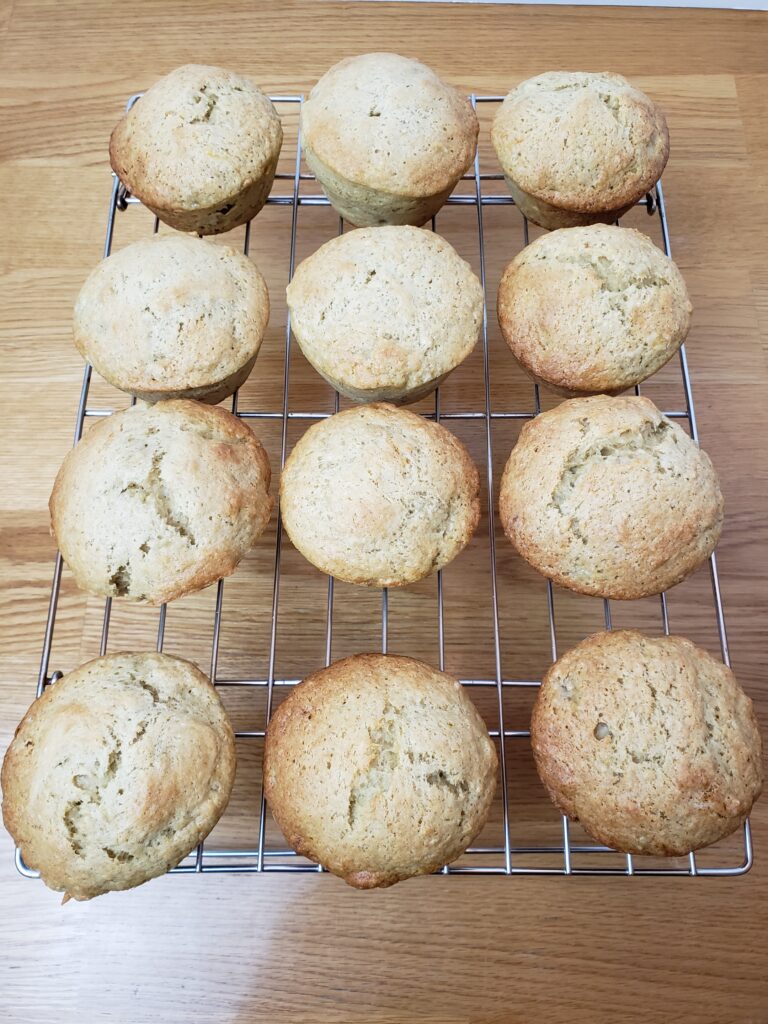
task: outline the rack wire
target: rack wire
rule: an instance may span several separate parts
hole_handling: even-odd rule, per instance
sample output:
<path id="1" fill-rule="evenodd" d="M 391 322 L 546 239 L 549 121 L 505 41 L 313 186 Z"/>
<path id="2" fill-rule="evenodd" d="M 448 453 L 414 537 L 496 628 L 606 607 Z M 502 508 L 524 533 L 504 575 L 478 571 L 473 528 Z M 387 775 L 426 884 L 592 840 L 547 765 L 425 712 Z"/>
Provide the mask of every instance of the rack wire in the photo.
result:
<path id="1" fill-rule="evenodd" d="M 561 818 L 557 843 L 517 843 L 512 839 L 508 744 L 529 743 L 530 730 L 507 728 L 504 696 L 514 691 L 533 691 L 540 680 L 510 677 L 503 674 L 494 506 L 494 428 L 505 421 L 527 421 L 540 413 L 542 404 L 538 385 L 533 385 L 533 409 L 499 410 L 492 407 L 488 313 L 485 301 L 482 328 L 483 407 L 449 412 L 441 408 L 440 389 L 435 392 L 433 410 L 422 414 L 438 422 L 477 421 L 483 428 L 488 504 L 489 583 L 494 672 L 492 677 L 460 679 L 465 687 L 495 695 L 495 727 L 488 730 L 499 750 L 501 807 L 500 838 L 490 845 L 472 847 L 457 863 L 445 866 L 439 874 L 662 876 L 735 876 L 745 874 L 753 864 L 752 840 L 748 820 L 739 835 L 739 849 L 727 848 L 729 862 L 736 855 L 736 863 L 702 862 L 696 856 L 662 862 L 619 854 L 607 847 L 574 838 L 568 818 Z M 259 807 L 257 834 L 243 837 L 242 846 L 217 847 L 203 843 L 171 873 L 239 872 L 243 873 L 324 871 L 280 844 L 268 844 L 269 814 L 262 791 Z M 224 679 L 218 676 L 224 581 L 217 584 L 209 674 L 217 688 L 246 687 L 266 694 L 266 723 L 278 692 L 301 681 L 297 678 L 282 678 L 275 674 L 284 532 L 278 515 L 273 566 L 268 668 L 265 678 Z M 490 183 L 504 180 L 500 173 L 482 172 L 479 150 L 472 171 L 463 177 L 469 191 L 450 195 L 447 206 L 464 208 L 475 221 L 482 286 L 487 298 L 485 210 L 490 207 L 515 205 L 507 190 L 492 192 Z M 333 414 L 329 411 L 299 411 L 290 408 L 291 324 L 287 315 L 284 340 L 282 407 L 276 410 L 239 408 L 237 393 L 231 399 L 232 412 L 247 421 L 276 421 L 280 426 L 280 469 L 288 454 L 288 431 L 291 421 L 314 422 Z M 302 194 L 302 183 L 315 181 L 313 175 L 302 171 L 302 143 L 298 131 L 293 172 L 277 174 L 276 178 L 290 183 L 291 194 L 270 194 L 267 204 L 285 208 L 290 221 L 289 280 L 295 270 L 300 208 L 331 205 L 322 193 Z M 38 696 L 63 673 L 51 670 L 51 654 L 64 564 L 59 552 L 56 556 L 36 692 Z M 684 423 L 697 444 L 699 437 L 687 358 L 684 345 L 678 355 L 685 408 L 664 410 L 667 416 Z M 113 175 L 103 256 L 111 253 L 116 220 L 138 202 Z M 723 661 L 731 665 L 716 556 L 709 559 L 715 629 Z M 108 416 L 113 410 L 88 406 L 93 368 L 86 364 L 76 413 L 74 443 L 80 439 L 86 419 Z M 670 237 L 661 182 L 637 204 L 658 220 L 664 252 L 671 256 Z M 445 668 L 445 602 L 442 572 L 436 573 L 437 641 L 439 669 Z M 325 609 L 325 664 L 331 664 L 334 635 L 334 579 L 328 576 Z M 558 657 L 554 586 L 546 581 L 546 601 L 551 661 Z M 389 594 L 385 588 L 381 594 L 381 651 L 386 654 L 389 644 Z M 105 599 L 99 653 L 107 653 L 113 600 Z M 264 744 L 265 728 L 236 731 L 238 741 Z M 660 624 L 665 634 L 671 632 L 667 595 L 659 595 Z M 159 609 L 156 650 L 163 650 L 166 627 L 166 605 Z M 272 96 L 277 107 L 301 108 L 302 95 Z M 473 108 L 502 102 L 503 95 L 470 96 Z M 16 866 L 23 875 L 36 878 L 37 873 L 27 866 L 16 849 Z M 612 606 L 607 599 L 602 603 L 605 628 L 612 628 Z M 529 244 L 529 224 L 522 218 L 522 242 Z M 244 252 L 249 253 L 251 224 L 245 227 Z M 333 412 L 339 411 L 339 394 L 335 393 Z M 137 94 L 129 99 L 128 110 L 142 94 Z"/>

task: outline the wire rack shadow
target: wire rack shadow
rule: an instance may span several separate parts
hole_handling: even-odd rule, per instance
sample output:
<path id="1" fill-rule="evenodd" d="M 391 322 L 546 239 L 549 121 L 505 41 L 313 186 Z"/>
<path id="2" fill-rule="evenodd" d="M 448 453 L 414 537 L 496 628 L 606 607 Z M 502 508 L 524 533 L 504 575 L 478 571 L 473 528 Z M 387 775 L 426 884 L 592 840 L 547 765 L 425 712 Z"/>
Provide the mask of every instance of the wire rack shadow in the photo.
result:
<path id="1" fill-rule="evenodd" d="M 512 841 L 508 744 L 529 741 L 529 730 L 507 728 L 504 696 L 513 690 L 535 690 L 538 679 L 508 678 L 503 675 L 494 512 L 494 426 L 505 420 L 527 421 L 541 411 L 539 388 L 533 384 L 531 408 L 500 411 L 492 407 L 487 301 L 482 328 L 482 400 L 475 409 L 441 411 L 440 390 L 435 393 L 433 409 L 423 414 L 437 421 L 476 421 L 484 436 L 484 456 L 488 496 L 488 577 L 495 672 L 491 678 L 462 678 L 462 685 L 491 694 L 496 720 L 489 733 L 498 744 L 501 777 L 500 840 L 493 845 L 472 847 L 458 863 L 445 866 L 439 874 L 662 876 L 735 876 L 745 874 L 752 866 L 752 841 L 748 820 L 742 829 L 736 854 L 731 846 L 721 859 L 701 865 L 695 854 L 659 865 L 576 839 L 565 816 L 560 820 L 558 842 L 543 844 Z M 255 834 L 244 837 L 240 845 L 225 848 L 203 843 L 171 873 L 242 872 L 323 872 L 321 867 L 295 855 L 290 849 L 268 843 L 268 810 L 262 793 Z M 268 670 L 265 678 L 225 679 L 218 677 L 224 581 L 217 583 L 209 674 L 218 687 L 253 687 L 265 694 L 266 724 L 280 688 L 295 686 L 300 680 L 276 676 L 276 652 L 284 533 L 278 520 L 274 552 Z M 447 206 L 464 208 L 476 231 L 481 283 L 487 295 L 485 211 L 490 207 L 515 205 L 506 190 L 499 192 L 500 173 L 482 173 L 479 152 L 472 172 L 464 176 L 463 189 L 448 197 Z M 274 189 L 266 204 L 285 208 L 290 221 L 289 280 L 296 264 L 300 208 L 330 206 L 324 194 L 302 192 L 302 183 L 315 181 L 313 175 L 303 172 L 301 138 L 297 130 L 294 169 L 275 176 L 287 193 Z M 290 401 L 291 329 L 289 316 L 285 326 L 281 409 L 248 409 L 239 407 L 237 393 L 232 397 L 231 410 L 245 420 L 277 422 L 280 434 L 280 466 L 286 461 L 291 421 L 317 421 L 333 413 L 292 410 Z M 61 554 L 56 556 L 36 695 L 61 677 L 61 672 L 51 670 L 51 654 L 63 568 Z M 683 422 L 697 443 L 698 431 L 685 346 L 679 352 L 679 371 L 685 408 L 665 410 L 667 416 Z M 116 220 L 138 202 L 113 175 L 103 256 L 111 253 Z M 713 624 L 724 663 L 731 664 L 715 554 L 710 559 Z M 657 220 L 664 252 L 671 256 L 670 237 L 661 182 L 637 204 Z M 108 416 L 113 410 L 89 406 L 92 369 L 86 364 L 75 421 L 74 444 L 80 439 L 87 418 Z M 442 572 L 437 574 L 437 646 L 440 669 L 445 663 L 445 606 Z M 325 613 L 325 662 L 331 662 L 334 621 L 334 580 L 328 577 Z M 554 587 L 547 582 L 546 593 L 550 659 L 558 658 Z M 389 645 L 389 596 L 386 588 L 381 595 L 381 650 L 386 653 Z M 112 608 L 112 599 L 105 600 L 99 653 L 107 652 Z M 272 96 L 274 104 L 296 114 L 303 101 L 302 95 Z M 265 729 L 252 729 L 235 732 L 239 741 L 264 744 Z M 666 594 L 659 595 L 659 624 L 666 635 L 671 630 Z M 503 101 L 503 96 L 471 96 L 472 107 L 489 109 Z M 162 606 L 157 623 L 157 649 L 162 651 L 166 626 L 166 606 Z M 25 864 L 17 848 L 15 865 L 24 876 L 37 877 L 37 873 Z M 604 627 L 612 628 L 611 604 L 603 601 Z M 529 244 L 529 224 L 522 218 L 522 242 Z M 249 253 L 251 224 L 245 226 L 244 251 Z M 129 109 L 142 94 L 136 94 L 128 102 Z M 339 410 L 339 395 L 335 394 L 334 409 Z"/>

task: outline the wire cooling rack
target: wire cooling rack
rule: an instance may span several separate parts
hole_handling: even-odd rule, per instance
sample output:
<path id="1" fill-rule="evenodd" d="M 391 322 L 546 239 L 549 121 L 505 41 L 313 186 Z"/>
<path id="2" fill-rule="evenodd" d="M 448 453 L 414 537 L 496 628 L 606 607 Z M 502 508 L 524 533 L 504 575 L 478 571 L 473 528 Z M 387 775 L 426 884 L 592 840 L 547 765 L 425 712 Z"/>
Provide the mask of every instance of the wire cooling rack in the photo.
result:
<path id="1" fill-rule="evenodd" d="M 494 433 L 507 421 L 526 421 L 541 412 L 543 398 L 537 385 L 530 385 L 528 407 L 502 411 L 493 407 L 487 300 L 482 333 L 482 398 L 475 409 L 441 410 L 440 389 L 434 394 L 434 406 L 422 414 L 437 421 L 468 421 L 481 431 L 488 500 L 487 524 L 489 608 L 493 671 L 487 678 L 462 678 L 486 716 L 499 753 L 500 781 L 495 818 L 478 840 L 491 836 L 486 845 L 472 846 L 460 860 L 443 868 L 441 874 L 551 875 L 646 875 L 731 876 L 745 874 L 753 864 L 749 821 L 736 836 L 701 853 L 673 860 L 626 856 L 594 843 L 565 817 L 559 818 L 540 790 L 538 811 L 533 816 L 517 805 L 519 745 L 530 749 L 528 728 L 509 728 L 508 695 L 535 694 L 539 679 L 510 677 L 502 672 L 502 662 L 510 660 L 502 650 L 499 571 L 497 567 L 494 476 Z M 228 845 L 214 845 L 215 834 L 171 872 L 323 872 L 322 868 L 288 850 L 272 821 L 262 793 L 256 792 L 252 823 Z M 277 521 L 272 574 L 268 669 L 265 678 L 221 678 L 218 673 L 225 580 L 217 584 L 209 673 L 220 693 L 239 688 L 262 699 L 264 728 L 236 729 L 237 744 L 257 745 L 259 766 L 266 728 L 274 703 L 300 679 L 280 677 L 275 670 L 284 546 L 282 527 Z M 486 273 L 489 232 L 484 219 L 489 208 L 515 206 L 499 173 L 482 173 L 480 151 L 470 172 L 447 202 L 448 209 L 459 207 L 475 226 L 480 280 L 488 297 Z M 296 264 L 301 209 L 330 206 L 324 195 L 304 191 L 315 177 L 303 171 L 301 139 L 297 128 L 293 170 L 279 172 L 267 205 L 283 207 L 290 221 L 289 280 Z M 247 421 L 274 421 L 279 429 L 280 467 L 284 464 L 289 447 L 289 427 L 295 420 L 310 423 L 332 415 L 332 411 L 304 411 L 291 408 L 291 318 L 286 317 L 282 374 L 282 405 L 280 409 L 243 408 L 233 396 L 231 410 Z M 38 696 L 63 673 L 51 670 L 52 645 L 63 570 L 62 556 L 57 553 L 37 687 Z M 698 443 L 698 433 L 685 347 L 678 353 L 682 408 L 665 409 L 666 415 L 680 422 Z M 711 600 L 709 615 L 724 662 L 730 664 L 716 556 L 710 556 Z M 138 203 L 113 175 L 104 252 L 110 255 L 116 222 Z M 655 221 L 664 251 L 671 256 L 670 238 L 661 183 L 637 204 Z M 89 406 L 92 371 L 86 364 L 75 423 L 74 442 L 79 441 L 87 418 L 107 416 L 113 410 Z M 441 669 L 445 668 L 446 619 L 443 572 L 436 576 L 437 660 Z M 550 581 L 545 584 L 549 660 L 557 659 L 556 593 Z M 328 578 L 325 599 L 325 664 L 331 663 L 334 638 L 334 579 Z M 381 593 L 380 650 L 388 652 L 390 633 L 390 598 L 386 588 Z M 654 629 L 669 634 L 670 622 L 667 594 L 659 597 Z M 101 655 L 108 651 L 112 600 L 105 600 L 99 648 Z M 295 116 L 304 98 L 299 95 L 272 96 L 277 108 Z M 472 105 L 478 112 L 493 109 L 503 96 L 471 96 Z M 157 623 L 157 649 L 162 651 L 166 633 L 166 606 L 162 606 Z M 549 840 L 539 838 L 548 830 L 530 823 L 524 815 L 549 818 Z M 606 629 L 613 625 L 611 602 L 605 600 L 600 613 Z M 16 865 L 21 874 L 36 877 L 16 850 Z M 529 242 L 529 222 L 519 217 L 522 245 Z M 244 252 L 249 254 L 251 224 L 244 231 Z M 339 394 L 335 394 L 331 408 L 339 410 Z M 130 98 L 129 109 L 142 94 Z"/>

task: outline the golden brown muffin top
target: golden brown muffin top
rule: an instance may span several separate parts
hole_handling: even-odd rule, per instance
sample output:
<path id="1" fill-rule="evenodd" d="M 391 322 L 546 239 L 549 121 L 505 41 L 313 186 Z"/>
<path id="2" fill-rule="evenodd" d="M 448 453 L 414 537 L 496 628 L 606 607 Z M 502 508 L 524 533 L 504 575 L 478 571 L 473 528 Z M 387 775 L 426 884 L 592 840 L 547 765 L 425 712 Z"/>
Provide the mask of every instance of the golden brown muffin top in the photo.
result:
<path id="1" fill-rule="evenodd" d="M 176 866 L 214 826 L 228 803 L 235 772 L 234 735 L 222 703 L 206 676 L 188 661 L 155 652 L 138 654 L 120 653 L 96 659 L 65 675 L 33 703 L 20 724 L 2 765 L 3 820 L 20 848 L 26 864 L 38 870 L 47 886 L 80 900 L 137 885 Z"/>
<path id="2" fill-rule="evenodd" d="M 265 757 L 265 792 L 269 807 L 291 845 L 358 888 L 385 887 L 408 877 L 433 871 L 461 854 L 486 822 L 496 784 L 497 756 L 483 721 L 458 681 L 412 658 L 367 654 L 350 657 L 314 674 L 300 684 L 278 708 L 268 726 Z"/>
<path id="3" fill-rule="evenodd" d="M 597 396 L 569 400 L 527 422 L 510 456 L 501 481 L 499 507 L 503 528 L 521 555 L 543 574 L 563 586 L 580 592 L 608 598 L 631 599 L 658 593 L 681 581 L 710 555 L 719 537 L 723 518 L 723 501 L 718 479 L 709 457 L 647 398 Z"/>
<path id="4" fill-rule="evenodd" d="M 538 771 L 555 804 L 601 842 L 624 852 L 680 856 L 725 837 L 743 823 L 762 787 L 761 740 L 751 703 L 728 668 L 683 637 L 650 638 L 631 630 L 596 633 L 560 658 L 546 675 L 534 708 L 531 735 Z"/>
<path id="5" fill-rule="evenodd" d="M 331 170 L 352 182 L 392 194 L 425 197 L 448 189 L 465 173 L 474 158 L 478 133 L 478 121 L 469 100 L 423 64 L 394 53 L 376 52 L 344 59 L 330 69 L 317 83 L 302 107 L 301 124 L 305 145 Z"/>
<path id="6" fill-rule="evenodd" d="M 505 173 L 525 192 L 560 208 L 584 211 L 616 209 L 636 201 L 658 181 L 668 158 L 669 139 L 665 116 L 653 101 L 620 75 L 606 72 L 599 73 L 552 71 L 524 81 L 509 93 L 495 116 L 491 139 Z"/>

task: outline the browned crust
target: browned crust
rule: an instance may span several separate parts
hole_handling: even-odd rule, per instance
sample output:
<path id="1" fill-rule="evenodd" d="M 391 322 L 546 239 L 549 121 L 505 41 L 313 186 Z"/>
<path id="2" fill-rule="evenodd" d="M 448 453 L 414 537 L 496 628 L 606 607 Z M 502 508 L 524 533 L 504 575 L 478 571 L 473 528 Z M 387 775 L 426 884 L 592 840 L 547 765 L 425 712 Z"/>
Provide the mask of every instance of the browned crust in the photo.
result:
<path id="1" fill-rule="evenodd" d="M 585 415 L 589 415 L 586 404 L 611 400 L 610 396 L 598 395 L 589 397 L 574 399 L 536 417 L 525 424 L 515 447 L 510 455 L 501 478 L 498 505 L 501 522 L 507 537 L 516 551 L 540 573 L 562 587 L 586 595 L 619 600 L 632 600 L 657 594 L 678 584 L 702 564 L 715 548 L 722 526 L 723 499 L 718 486 L 719 522 L 713 535 L 709 553 L 699 559 L 692 551 L 691 558 L 675 573 L 661 572 L 661 567 L 666 565 L 673 552 L 659 566 L 653 581 L 645 582 L 633 574 L 614 581 L 603 580 L 595 583 L 576 580 L 569 572 L 561 572 L 554 566 L 543 566 L 539 551 L 526 538 L 525 533 L 519 526 L 513 503 L 511 482 L 516 469 L 514 462 L 517 449 L 534 443 L 535 437 L 544 422 L 560 421 L 569 415 L 568 406 L 585 402 Z M 657 412 L 653 403 L 645 397 L 627 397 L 613 400 L 619 402 L 642 404 Z M 701 524 L 692 520 L 688 525 L 686 537 L 691 538 L 701 531 Z M 656 538 L 651 550 L 660 551 L 663 538 Z M 711 468 L 711 461 L 705 451 L 699 450 L 700 455 Z"/>
<path id="2" fill-rule="evenodd" d="M 370 403 L 363 408 L 370 411 L 384 409 L 394 412 L 399 416 L 407 416 L 415 429 L 438 440 L 450 450 L 453 458 L 460 462 L 463 476 L 468 483 L 470 511 L 470 517 L 460 535 L 461 540 L 456 552 L 456 556 L 465 548 L 476 531 L 480 518 L 480 480 L 477 468 L 463 443 L 446 428 L 417 414 L 388 403 Z M 424 575 L 404 576 L 395 572 L 391 575 L 372 577 L 350 570 L 339 571 L 337 567 L 332 573 L 328 564 L 323 562 L 291 533 L 288 523 L 284 519 L 283 525 L 293 544 L 306 559 L 322 571 L 344 582 L 373 587 L 404 587 L 423 579 Z M 335 414 L 333 418 L 356 415 L 362 410 L 358 407 Z M 310 429 L 295 446 L 296 451 L 314 427 Z M 281 502 L 284 496 L 283 477 L 279 485 Z"/>
<path id="3" fill-rule="evenodd" d="M 441 857 L 424 863 L 417 869 L 405 874 L 395 871 L 370 871 L 353 867 L 343 855 L 336 858 L 321 858 L 314 843 L 304 836 L 301 826 L 284 803 L 276 769 L 284 755 L 282 748 L 295 723 L 311 717 L 313 707 L 320 703 L 324 692 L 333 691 L 347 692 L 350 686 L 358 681 L 361 669 L 379 664 L 382 658 L 420 676 L 440 676 L 455 684 L 455 679 L 415 659 L 405 656 L 365 653 L 351 656 L 313 673 L 295 687 L 273 714 L 268 724 L 264 755 L 264 794 L 271 812 L 287 841 L 297 853 L 323 865 L 351 886 L 360 889 L 384 888 L 410 877 L 432 873 L 442 867 L 447 858 Z M 489 816 L 495 789 L 495 779 L 498 763 L 495 747 L 490 743 L 489 748 L 492 753 L 486 804 L 480 810 L 472 839 L 482 830 Z M 450 860 L 462 853 L 464 848 L 457 848 Z M 464 694 L 475 714 L 476 710 L 468 697 Z"/>
<path id="4" fill-rule="evenodd" d="M 644 174 L 625 172 L 620 178 L 612 180 L 610 190 L 598 193 L 573 185 L 565 192 L 556 187 L 536 186 L 529 180 L 527 174 L 515 173 L 512 165 L 504 159 L 503 140 L 499 137 L 501 130 L 497 126 L 502 124 L 505 114 L 503 106 L 497 112 L 492 130 L 492 139 L 497 155 L 506 175 L 527 195 L 545 202 L 557 210 L 591 213 L 619 210 L 630 207 L 649 191 L 660 178 L 669 157 L 669 131 L 663 111 L 647 96 L 620 75 L 606 74 L 606 78 L 615 80 L 621 89 L 628 87 L 633 96 L 634 105 L 645 127 L 644 139 L 637 142 L 638 151 L 645 145 L 645 139 L 656 137 L 661 139 L 662 145 L 656 158 L 649 162 Z"/>
<path id="5" fill-rule="evenodd" d="M 595 213 L 610 212 L 618 218 L 630 209 L 654 187 L 661 177 L 668 161 L 670 149 L 670 139 L 667 123 L 662 112 L 656 107 L 659 116 L 658 129 L 663 139 L 663 151 L 657 161 L 650 165 L 647 173 L 638 180 L 627 178 L 623 186 L 612 191 L 609 197 L 602 199 L 598 197 L 591 198 L 581 193 L 573 198 L 565 197 L 555 190 L 547 189 L 536 190 L 524 189 L 528 194 L 543 200 L 556 209 L 567 211 Z"/>
<path id="6" fill-rule="evenodd" d="M 205 425 L 217 420 L 219 428 L 224 435 L 248 446 L 251 457 L 259 463 L 267 492 L 271 483 L 271 468 L 266 450 L 247 425 L 227 410 L 188 399 L 174 399 L 158 404 L 153 408 L 183 407 L 188 420 Z M 154 606 L 164 604 L 191 593 L 196 592 L 233 573 L 246 552 L 221 550 L 200 560 L 194 573 L 187 574 L 182 581 L 170 579 L 156 592 L 145 597 L 142 602 Z M 67 562 L 58 526 L 60 502 L 67 483 L 67 472 L 73 453 L 83 445 L 89 445 L 98 431 L 105 430 L 112 416 L 95 424 L 66 456 L 57 475 L 49 500 L 50 530 Z M 262 532 L 268 523 L 275 505 L 274 498 L 267 493 L 265 507 L 262 512 Z M 98 596 L 115 596 L 107 592 L 93 591 Z M 113 417 L 123 415 L 114 412 Z"/>
<path id="7" fill-rule="evenodd" d="M 433 162 L 420 168 L 419 178 L 410 182 L 408 186 L 382 188 L 364 180 L 364 167 L 356 150 L 341 152 L 333 148 L 336 134 L 328 129 L 329 118 L 318 114 L 313 131 L 303 127 L 306 144 L 312 151 L 317 159 L 341 178 L 388 196 L 408 196 L 416 198 L 435 196 L 451 191 L 457 182 L 470 166 L 474 158 L 479 132 L 479 123 L 475 112 L 467 98 L 435 75 L 428 85 L 434 91 L 438 86 L 456 99 L 452 112 L 457 122 L 454 130 L 464 136 L 465 142 L 461 152 L 457 153 L 453 161 L 447 160 L 445 151 L 440 154 L 443 163 Z M 333 82 L 349 65 L 368 58 L 394 56 L 387 53 L 372 53 L 344 59 L 329 69 L 317 84 L 303 106 L 302 116 L 305 122 L 307 109 L 312 112 L 316 103 L 315 93 L 319 86 L 326 90 L 333 87 Z M 411 61 L 415 66 L 421 62 Z"/>
<path id="8" fill-rule="evenodd" d="M 2 788 L 2 814 L 4 825 L 18 846 L 27 866 L 40 872 L 42 879 L 48 886 L 61 891 L 60 872 L 35 850 L 33 840 L 28 840 L 25 820 L 27 803 L 26 794 L 17 787 L 17 778 L 22 768 L 24 749 L 20 747 L 20 739 L 51 704 L 56 704 L 61 686 L 67 686 L 67 680 L 78 686 L 80 674 L 101 662 L 113 662 L 118 659 L 141 657 L 141 652 L 126 652 L 122 651 L 87 661 L 69 673 L 55 686 L 49 686 L 30 706 L 15 730 L 13 738 L 7 749 L 0 772 L 0 784 Z M 236 755 L 234 731 L 216 690 L 208 677 L 196 665 L 185 659 L 152 651 L 150 655 L 186 666 L 198 685 L 207 691 L 222 711 L 219 736 L 223 743 L 219 763 L 219 770 L 223 784 L 220 798 L 210 817 L 201 827 L 187 847 L 164 864 L 158 859 L 155 864 L 149 866 L 145 877 L 140 880 L 115 881 L 109 891 L 118 891 L 134 887 L 162 874 L 178 864 L 209 834 L 225 811 L 230 799 L 236 772 Z M 65 892 L 62 904 L 73 898 L 78 901 L 90 899 L 108 890 L 86 891 L 78 887 L 74 892 Z"/>
<path id="9" fill-rule="evenodd" d="M 503 528 L 508 539 L 517 553 L 530 565 L 552 582 L 570 591 L 584 595 L 612 600 L 636 600 L 658 594 L 675 586 L 685 579 L 700 566 L 701 562 L 697 561 L 678 573 L 667 577 L 662 587 L 649 589 L 632 581 L 594 584 L 576 581 L 567 574 L 543 569 L 533 548 L 515 531 L 513 519 L 507 504 L 500 495 L 499 508 Z"/>
<path id="10" fill-rule="evenodd" d="M 163 87 L 171 76 L 176 84 L 210 76 L 224 82 L 239 82 L 242 87 L 262 93 L 248 78 L 216 66 L 188 64 L 175 69 L 155 83 L 123 116 L 111 133 L 109 143 L 110 164 L 127 189 L 162 220 L 180 231 L 195 231 L 202 235 L 218 234 L 245 223 L 257 214 L 264 204 L 271 188 L 283 139 L 282 127 L 274 109 L 270 118 L 265 110 L 264 122 L 274 134 L 271 146 L 267 146 L 260 164 L 247 173 L 242 173 L 236 187 L 218 191 L 208 205 L 201 205 L 196 201 L 187 204 L 180 196 L 169 195 L 166 188 L 168 181 L 174 179 L 172 168 L 168 168 L 164 178 L 150 176 L 142 148 L 127 137 L 130 125 L 139 117 L 144 98 L 156 99 L 154 89 Z"/>
<path id="11" fill-rule="evenodd" d="M 759 775 L 750 800 L 742 806 L 740 813 L 734 814 L 732 808 L 723 807 L 715 814 L 725 822 L 719 832 L 716 828 L 700 842 L 693 838 L 687 842 L 658 834 L 651 837 L 644 835 L 643 820 L 638 811 L 637 828 L 643 838 L 634 843 L 626 840 L 626 825 L 614 825 L 609 816 L 600 820 L 592 814 L 587 821 L 577 813 L 579 795 L 572 771 L 575 762 L 585 756 L 577 748 L 578 740 L 568 721 L 555 724 L 550 704 L 550 692 L 557 686 L 557 677 L 563 663 L 576 659 L 585 660 L 593 665 L 592 678 L 599 685 L 602 667 L 600 654 L 604 644 L 649 639 L 637 630 L 600 631 L 587 637 L 553 664 L 544 676 L 532 711 L 531 728 L 531 744 L 538 774 L 553 804 L 572 821 L 578 822 L 598 842 L 624 853 L 670 857 L 687 855 L 691 851 L 716 842 L 743 824 L 762 790 L 761 739 L 752 701 L 744 694 L 730 669 L 717 663 L 719 669 L 727 675 L 746 701 L 749 722 L 757 740 L 756 764 Z M 659 639 L 671 645 L 678 645 L 704 661 L 715 662 L 711 655 L 681 636 L 667 636 Z M 687 777 L 679 781 L 683 787 L 701 785 L 702 781 L 692 768 Z M 600 785 L 600 780 L 596 777 L 593 785 Z"/>
<path id="12" fill-rule="evenodd" d="M 202 217 L 245 193 L 261 180 L 261 176 L 249 175 L 244 177 L 240 188 L 218 198 L 216 202 L 204 207 L 197 207 L 187 210 L 177 202 L 167 199 L 156 183 L 144 176 L 145 172 L 144 164 L 140 161 L 133 161 L 131 154 L 125 151 L 126 143 L 124 136 L 130 112 L 129 110 L 114 128 L 110 136 L 108 149 L 111 167 L 131 194 L 152 210 L 170 223 L 184 214 L 196 214 Z M 264 170 L 269 170 L 269 164 Z"/>
<path id="13" fill-rule="evenodd" d="M 595 225 L 586 228 L 562 229 L 540 237 L 524 249 L 504 268 L 497 292 L 497 317 L 503 339 L 520 365 L 531 378 L 566 397 L 584 397 L 595 394 L 618 394 L 653 375 L 677 353 L 690 328 L 692 310 L 685 283 L 676 265 L 643 234 L 633 229 Z M 632 321 L 612 334 L 617 346 L 608 361 L 606 353 L 600 355 L 600 365 L 587 370 L 573 363 L 575 347 L 590 344 L 589 326 L 572 329 L 568 320 L 579 317 L 581 304 L 593 302 L 585 292 L 587 277 L 574 294 L 567 289 L 561 299 L 558 265 L 562 264 L 563 272 L 575 267 L 593 245 L 606 245 L 600 252 L 612 261 L 611 272 L 624 275 L 626 290 L 632 290 L 633 255 L 646 259 L 660 274 L 659 288 L 665 289 L 651 318 L 646 312 L 640 322 Z M 621 357 L 621 344 L 632 366 L 646 325 L 667 339 L 655 358 L 633 373 Z M 568 335 L 562 347 L 558 349 L 558 334 Z M 592 310 L 587 313 L 586 325 L 593 325 Z M 542 354 L 541 339 L 546 338 L 549 344 Z M 599 302 L 604 294 L 598 290 L 594 301 Z M 599 271 L 584 269 L 599 279 Z M 672 306 L 672 295 L 678 300 Z"/>
<path id="14" fill-rule="evenodd" d="M 163 382 L 157 382 L 148 378 L 146 364 L 141 367 L 141 372 L 127 373 L 108 365 L 101 352 L 93 352 L 97 332 L 84 329 L 83 319 L 78 312 L 80 298 L 92 280 L 100 275 L 101 270 L 109 265 L 110 256 L 98 264 L 88 277 L 79 294 L 72 326 L 73 342 L 79 353 L 110 383 L 116 387 L 148 402 L 185 398 L 216 405 L 237 390 L 248 378 L 261 348 L 271 312 L 269 293 L 265 280 L 254 262 L 230 246 L 221 245 L 216 248 L 223 250 L 236 264 L 248 269 L 259 297 L 246 307 L 254 316 L 256 324 L 253 334 L 255 341 L 237 362 L 230 358 L 229 368 L 223 377 L 191 385 L 177 369 L 175 374 L 167 374 Z M 131 244 L 121 251 L 121 258 L 132 249 L 134 264 L 136 248 L 148 245 L 163 247 L 167 239 L 180 236 L 154 235 L 150 239 Z M 220 336 L 213 339 L 209 330 L 207 336 L 195 338 L 196 350 L 215 344 L 221 351 L 226 343 Z M 194 239 L 199 246 L 210 244 Z M 130 305 L 123 299 L 120 306 Z M 138 249 L 144 254 L 147 249 Z"/>

